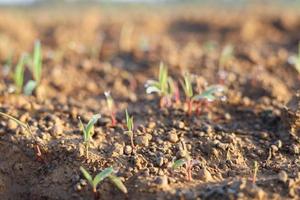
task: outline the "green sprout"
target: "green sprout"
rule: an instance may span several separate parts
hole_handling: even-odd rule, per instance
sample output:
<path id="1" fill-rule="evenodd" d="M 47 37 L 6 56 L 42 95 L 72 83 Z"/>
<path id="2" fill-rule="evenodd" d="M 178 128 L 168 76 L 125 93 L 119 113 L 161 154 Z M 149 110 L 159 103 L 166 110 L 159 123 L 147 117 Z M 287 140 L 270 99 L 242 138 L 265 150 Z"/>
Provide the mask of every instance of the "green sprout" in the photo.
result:
<path id="1" fill-rule="evenodd" d="M 83 132 L 83 136 L 85 148 L 85 152 L 87 159 L 89 156 L 89 152 L 90 142 L 94 133 L 94 126 L 98 120 L 99 118 L 100 120 L 101 116 L 100 114 L 96 114 L 95 116 L 94 114 L 92 118 L 91 118 L 86 126 L 84 126 L 80 118 L 79 119 L 81 129 Z"/>
<path id="2" fill-rule="evenodd" d="M 170 95 L 174 100 L 177 105 L 181 104 L 180 103 L 180 91 L 178 86 L 178 82 L 173 80 L 171 77 L 168 77 L 168 81 L 170 88 L 169 93 Z"/>
<path id="3" fill-rule="evenodd" d="M 182 87 L 183 87 L 186 98 L 186 103 L 188 107 L 188 114 L 191 114 L 192 112 L 193 97 L 194 95 L 192 85 L 192 78 L 190 74 L 188 73 L 187 72 L 184 76 L 184 80 L 185 81 L 181 82 Z"/>
<path id="4" fill-rule="evenodd" d="M 132 148 L 134 149 L 135 147 L 133 139 L 134 133 L 133 134 L 134 124 L 132 115 L 131 118 L 128 113 L 127 108 L 125 112 L 126 115 L 126 119 L 127 131 L 124 132 L 129 135 L 131 143 Z"/>
<path id="5" fill-rule="evenodd" d="M 24 82 L 24 76 L 25 66 L 27 59 L 27 55 L 25 54 L 23 54 L 20 59 L 15 69 L 14 74 L 14 79 L 16 90 L 16 91 L 19 95 L 22 91 L 23 86 Z"/>
<path id="6" fill-rule="evenodd" d="M 147 94 L 154 93 L 159 93 L 157 94 L 161 97 L 160 102 L 160 106 L 162 109 L 165 105 L 169 105 L 170 104 L 169 95 L 168 73 L 168 71 L 167 66 L 166 68 L 162 62 L 160 64 L 158 81 L 152 80 L 148 80 L 145 85 Z"/>
<path id="7" fill-rule="evenodd" d="M 219 66 L 223 67 L 227 64 L 229 60 L 233 58 L 234 52 L 234 47 L 231 45 L 226 45 L 223 49 L 221 53 L 219 62 Z"/>
<path id="8" fill-rule="evenodd" d="M 300 41 L 298 44 L 298 54 L 295 56 L 291 56 L 288 61 L 289 61 L 289 63 L 293 65 L 299 74 L 300 72 Z"/>
<path id="9" fill-rule="evenodd" d="M 0 111 L 0 115 L 13 121 L 23 128 L 28 134 L 33 135 L 29 125 L 28 124 L 23 122 L 12 116 L 8 114 L 1 112 Z"/>
<path id="10" fill-rule="evenodd" d="M 181 147 L 184 154 L 182 158 L 175 161 L 174 162 L 172 166 L 173 171 L 174 170 L 179 168 L 183 166 L 185 166 L 185 170 L 186 178 L 188 181 L 192 181 L 192 170 L 194 165 L 198 163 L 197 161 L 193 160 L 189 154 L 188 149 L 187 151 L 186 145 L 184 141 L 181 141 Z"/>
<path id="11" fill-rule="evenodd" d="M 115 104 L 113 99 L 110 93 L 110 91 L 105 91 L 107 92 L 104 92 L 106 99 L 107 106 L 109 110 L 110 113 L 111 123 L 112 126 L 116 126 L 117 121 L 116 119 Z"/>
<path id="12" fill-rule="evenodd" d="M 82 167 L 80 167 L 80 170 L 85 178 L 91 186 L 92 188 L 93 193 L 96 195 L 97 191 L 97 187 L 99 183 L 101 183 L 104 179 L 109 178 L 110 181 L 121 191 L 126 194 L 128 192 L 126 187 L 123 183 L 120 178 L 115 175 L 115 172 L 113 168 L 111 167 L 105 168 L 102 172 L 98 173 L 93 179 L 92 177 L 87 170 Z"/>
<path id="13" fill-rule="evenodd" d="M 32 65 L 33 76 L 35 80 L 37 83 L 38 84 L 40 83 L 42 72 L 42 55 L 41 44 L 39 40 L 38 39 L 35 43 L 34 47 L 33 58 L 33 67 Z"/>
<path id="14" fill-rule="evenodd" d="M 186 98 L 186 103 L 188 107 L 188 112 L 189 116 L 191 114 L 193 110 L 193 106 L 194 102 L 211 102 L 216 100 L 225 89 L 225 87 L 221 85 L 212 85 L 208 87 L 202 92 L 199 94 L 194 94 L 192 84 L 192 78 L 190 74 L 188 73 L 187 72 L 184 76 L 184 81 L 181 82 Z M 222 97 L 223 99 L 226 97 Z"/>

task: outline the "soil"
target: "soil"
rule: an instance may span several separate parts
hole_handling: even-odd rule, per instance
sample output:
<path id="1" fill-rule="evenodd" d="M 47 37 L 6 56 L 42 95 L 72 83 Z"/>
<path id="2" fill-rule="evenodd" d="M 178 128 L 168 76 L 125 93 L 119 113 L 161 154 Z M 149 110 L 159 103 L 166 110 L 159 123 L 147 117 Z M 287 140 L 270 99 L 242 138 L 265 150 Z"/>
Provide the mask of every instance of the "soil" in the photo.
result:
<path id="1" fill-rule="evenodd" d="M 299 93 L 299 74 L 288 61 L 289 56 L 297 53 L 300 28 L 299 12 L 287 9 L 277 10 L 257 8 L 218 11 L 205 9 L 201 12 L 195 8 L 187 8 L 148 10 L 143 8 L 138 11 L 132 8 L 120 13 L 120 8 L 102 12 L 91 8 L 64 15 L 57 15 L 57 11 L 37 10 L 31 13 L 27 10 L 15 11 L 2 9 L 0 16 L 0 58 L 2 65 L 0 76 L 0 110 L 29 124 L 33 134 L 29 134 L 11 120 L 1 117 L 0 128 L 0 199 L 54 200 L 59 199 L 93 199 L 92 190 L 78 168 L 83 165 L 93 176 L 108 166 L 114 166 L 129 191 L 124 195 L 106 179 L 98 187 L 99 199 L 254 199 L 300 199 L 300 194 Z M 167 65 L 170 73 L 176 80 L 180 80 L 185 70 L 195 74 L 210 84 L 220 83 L 227 87 L 226 100 L 214 102 L 203 108 L 203 112 L 187 115 L 184 95 L 181 89 L 181 103 L 167 108 L 159 108 L 159 96 L 146 94 L 144 86 L 147 79 L 156 79 L 160 61 Z M 16 64 L 20 53 L 31 50 L 35 38 L 40 38 L 43 48 L 43 73 L 41 83 L 33 96 L 12 94 L 13 80 L 10 73 L 6 73 L 5 61 L 13 51 L 13 63 Z M 102 118 L 97 122 L 88 158 L 84 155 L 83 137 L 79 125 L 78 116 L 85 124 L 95 113 L 101 113 Z M 181 141 L 185 141 L 188 150 L 192 158 L 197 161 L 192 170 L 193 181 L 186 181 L 184 169 L 173 170 L 171 166 L 174 159 L 182 158 Z M 130 148 L 130 138 L 125 133 L 125 108 L 134 118 L 135 129 L 134 133 L 135 151 Z M 117 125 L 112 127 L 104 91 L 111 91 L 116 107 Z M 221 66 L 219 61 L 222 50 L 228 44 L 234 46 L 234 56 Z M 255 160 L 258 164 L 257 181 L 253 181 Z M 32 78 L 28 70 L 25 80 Z M 41 156 L 37 156 L 37 145 L 41 151 Z"/>

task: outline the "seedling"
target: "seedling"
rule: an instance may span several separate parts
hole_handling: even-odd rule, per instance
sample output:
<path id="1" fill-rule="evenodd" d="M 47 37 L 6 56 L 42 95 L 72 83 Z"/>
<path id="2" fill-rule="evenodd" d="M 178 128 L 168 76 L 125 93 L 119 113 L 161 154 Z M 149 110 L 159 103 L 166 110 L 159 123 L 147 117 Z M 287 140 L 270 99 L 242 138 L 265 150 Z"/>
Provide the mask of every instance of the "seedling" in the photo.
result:
<path id="1" fill-rule="evenodd" d="M 100 120 L 101 116 L 100 114 L 96 114 L 95 116 L 94 114 L 92 118 L 91 118 L 86 126 L 84 126 L 80 118 L 79 119 L 81 129 L 83 132 L 83 136 L 85 148 L 85 152 L 87 159 L 89 156 L 89 152 L 90 142 L 94 133 L 94 126 L 98 120 L 99 118 Z"/>
<path id="2" fill-rule="evenodd" d="M 289 59 L 289 63 L 293 65 L 299 74 L 300 72 L 300 41 L 298 44 L 298 54 L 295 56 L 291 56 Z"/>
<path id="3" fill-rule="evenodd" d="M 15 69 L 14 74 L 14 79 L 16 90 L 16 91 L 19 95 L 22 91 L 23 86 L 24 82 L 24 74 L 25 66 L 27 59 L 27 55 L 23 54 L 20 59 Z"/>
<path id="4" fill-rule="evenodd" d="M 160 65 L 158 81 L 152 80 L 148 80 L 145 85 L 147 94 L 154 93 L 158 93 L 161 99 L 160 100 L 160 107 L 162 108 L 170 105 L 169 93 L 168 74 L 168 70 L 164 65 L 163 63 L 160 63 Z"/>
<path id="5" fill-rule="evenodd" d="M 21 121 L 12 116 L 2 112 L 0 112 L 0 115 L 13 121 L 23 128 L 26 132 L 28 134 L 32 136 L 33 138 L 33 134 L 29 125 L 28 124 Z M 35 152 L 37 160 L 45 162 L 44 157 L 43 159 L 42 154 L 40 148 L 38 144 L 35 144 L 34 147 Z"/>
<path id="6" fill-rule="evenodd" d="M 105 94 L 107 106 L 110 113 L 111 123 L 112 126 L 115 126 L 117 122 L 116 117 L 115 104 L 113 99 L 109 91 L 107 91 L 103 94 Z"/>
<path id="7" fill-rule="evenodd" d="M 133 139 L 134 134 L 133 132 L 134 126 L 133 119 L 132 115 L 131 118 L 128 113 L 127 108 L 125 112 L 126 116 L 126 119 L 127 131 L 124 132 L 129 135 L 131 143 L 132 148 L 134 149 L 135 147 Z"/>
<path id="8" fill-rule="evenodd" d="M 190 115 L 192 112 L 193 97 L 194 95 L 192 85 L 191 75 L 188 73 L 187 72 L 184 76 L 184 81 L 182 82 L 181 83 L 184 90 L 184 91 L 186 98 L 186 103 L 188 107 L 188 114 Z"/>
<path id="9" fill-rule="evenodd" d="M 42 55 L 41 44 L 39 40 L 38 39 L 35 43 L 34 47 L 33 58 L 33 64 L 32 66 L 33 76 L 38 85 L 40 83 L 42 72 Z"/>
<path id="10" fill-rule="evenodd" d="M 173 163 L 172 168 L 172 169 L 176 169 L 181 167 L 184 166 L 185 166 L 185 170 L 186 178 L 188 181 L 192 181 L 192 170 L 193 166 L 198 162 L 194 160 L 193 160 L 189 154 L 189 153 L 186 148 L 185 142 L 183 141 L 181 141 L 181 143 L 182 149 L 184 153 L 183 158 L 177 160 Z"/>
<path id="11" fill-rule="evenodd" d="M 234 47 L 231 45 L 226 45 L 223 49 L 220 56 L 219 65 L 221 67 L 223 67 L 227 64 L 229 60 L 233 58 L 234 52 Z"/>
<path id="12" fill-rule="evenodd" d="M 97 197 L 97 188 L 98 184 L 102 182 L 104 179 L 109 178 L 110 181 L 121 191 L 126 194 L 128 192 L 126 187 L 123 183 L 120 178 L 115 175 L 115 172 L 113 168 L 111 167 L 106 168 L 101 172 L 97 174 L 94 178 L 89 174 L 87 170 L 86 170 L 82 167 L 80 167 L 80 170 L 85 178 L 88 182 L 92 188 L 92 190 L 95 196 L 95 200 Z"/>
<path id="13" fill-rule="evenodd" d="M 259 167 L 257 161 L 254 161 L 253 172 L 253 179 L 252 180 L 254 185 L 256 182 L 258 169 Z"/>

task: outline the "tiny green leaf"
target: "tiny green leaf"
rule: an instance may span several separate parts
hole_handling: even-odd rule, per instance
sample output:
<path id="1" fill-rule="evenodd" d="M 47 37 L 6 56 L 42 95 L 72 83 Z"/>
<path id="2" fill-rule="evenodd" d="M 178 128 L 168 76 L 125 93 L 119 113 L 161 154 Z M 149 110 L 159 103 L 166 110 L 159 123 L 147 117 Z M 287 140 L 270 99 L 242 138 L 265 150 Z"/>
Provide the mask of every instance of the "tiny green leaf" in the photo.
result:
<path id="1" fill-rule="evenodd" d="M 89 137 L 93 135 L 93 132 L 92 134 L 94 126 L 96 123 L 101 117 L 101 115 L 99 114 L 95 114 L 97 115 L 93 115 L 93 116 L 88 123 L 85 129 L 87 130 L 85 130 L 88 136 Z"/>
<path id="2" fill-rule="evenodd" d="M 90 184 L 92 187 L 93 185 L 93 179 L 91 175 L 89 174 L 87 170 L 86 170 L 82 167 L 80 167 L 80 171 L 81 171 L 85 178 Z"/>
<path id="3" fill-rule="evenodd" d="M 186 165 L 187 160 L 184 158 L 180 159 L 179 159 L 174 162 L 172 166 L 173 169 L 176 169 L 184 165 L 185 163 Z"/>
<path id="4" fill-rule="evenodd" d="M 31 80 L 27 82 L 24 88 L 24 94 L 28 96 L 32 95 L 33 92 L 37 86 L 37 82 L 32 80 Z"/>
<path id="5" fill-rule="evenodd" d="M 42 67 L 42 59 L 41 44 L 39 40 L 38 39 L 35 43 L 34 47 L 33 58 L 33 75 L 35 80 L 39 83 L 41 79 Z"/>
<path id="6" fill-rule="evenodd" d="M 126 194 L 128 193 L 126 186 L 124 185 L 120 178 L 112 174 L 109 176 L 110 181 L 121 191 Z"/>
<path id="7" fill-rule="evenodd" d="M 113 173 L 114 171 L 112 167 L 109 167 L 103 170 L 103 171 L 96 175 L 93 181 L 93 186 L 95 187 L 102 181 Z"/>

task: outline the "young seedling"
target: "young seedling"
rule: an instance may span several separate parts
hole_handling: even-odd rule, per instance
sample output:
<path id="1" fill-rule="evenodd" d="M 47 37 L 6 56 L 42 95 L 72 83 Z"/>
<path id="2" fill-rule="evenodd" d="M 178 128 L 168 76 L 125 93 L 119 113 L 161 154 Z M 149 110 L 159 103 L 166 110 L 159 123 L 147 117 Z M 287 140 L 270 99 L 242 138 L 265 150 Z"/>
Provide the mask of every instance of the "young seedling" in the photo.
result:
<path id="1" fill-rule="evenodd" d="M 33 58 L 33 64 L 32 66 L 33 76 L 38 85 L 40 83 L 42 72 L 42 55 L 41 44 L 39 40 L 38 39 L 35 43 L 34 47 Z"/>
<path id="2" fill-rule="evenodd" d="M 200 112 L 200 107 L 204 108 L 208 106 L 209 103 L 213 102 L 218 99 L 225 100 L 226 100 L 226 97 L 222 95 L 224 92 L 226 88 L 224 86 L 220 85 L 212 85 L 208 87 L 203 91 L 203 92 L 199 94 L 194 96 L 193 99 L 194 102 L 197 102 L 197 107 L 196 109 L 199 114 Z"/>
<path id="3" fill-rule="evenodd" d="M 184 76 L 184 81 L 182 82 L 181 83 L 184 90 L 184 91 L 186 98 L 186 102 L 188 109 L 188 114 L 190 115 L 192 113 L 193 99 L 194 94 L 193 92 L 191 76 L 189 73 L 186 73 Z"/>
<path id="4" fill-rule="evenodd" d="M 116 118 L 115 104 L 113 99 L 109 91 L 107 91 L 103 94 L 105 94 L 107 106 L 110 113 L 111 123 L 112 126 L 116 126 L 117 121 Z"/>
<path id="5" fill-rule="evenodd" d="M 234 47 L 231 45 L 226 45 L 223 49 L 220 56 L 219 65 L 221 67 L 223 67 L 227 64 L 229 60 L 233 58 L 234 52 Z"/>
<path id="6" fill-rule="evenodd" d="M 148 80 L 145 85 L 147 94 L 154 93 L 158 93 L 158 94 L 160 97 L 160 107 L 162 108 L 170 105 L 169 93 L 168 74 L 168 70 L 164 65 L 163 63 L 160 63 L 159 76 L 158 81 L 152 80 Z"/>
<path id="7" fill-rule="evenodd" d="M 25 65 L 27 58 L 28 57 L 24 54 L 23 54 L 20 59 L 15 69 L 14 74 L 14 81 L 16 89 L 16 91 L 19 95 L 22 91 L 22 90 L 24 82 L 24 75 Z"/>
<path id="8" fill-rule="evenodd" d="M 128 192 L 126 187 L 123 183 L 120 178 L 115 175 L 115 172 L 113 168 L 111 167 L 109 167 L 105 169 L 94 177 L 94 178 L 89 174 L 87 170 L 86 170 L 82 167 L 80 167 L 80 170 L 85 178 L 91 186 L 96 200 L 97 198 L 97 188 L 98 184 L 102 182 L 104 179 L 109 178 L 110 181 L 121 191 L 126 194 Z"/>
<path id="9" fill-rule="evenodd" d="M 127 108 L 125 112 L 126 116 L 126 119 L 127 131 L 124 132 L 129 135 L 131 143 L 132 149 L 136 148 L 135 147 L 133 138 L 134 136 L 133 130 L 134 128 L 133 118 L 132 116 L 130 117 L 128 113 Z"/>
<path id="10" fill-rule="evenodd" d="M 33 138 L 33 134 L 29 125 L 28 124 L 21 121 L 12 116 L 2 112 L 0 112 L 0 115 L 13 121 L 23 128 L 26 132 L 28 134 L 32 136 Z M 42 155 L 39 145 L 36 143 L 34 146 L 34 148 L 37 160 L 40 161 L 45 162 L 45 160 Z"/>
<path id="11" fill-rule="evenodd" d="M 289 63 L 293 65 L 299 74 L 300 72 L 300 41 L 298 44 L 298 54 L 295 56 L 291 56 L 288 61 L 289 61 Z"/>
<path id="12" fill-rule="evenodd" d="M 253 172 L 253 176 L 252 181 L 254 185 L 256 182 L 258 169 L 259 167 L 257 161 L 254 161 Z"/>
<path id="13" fill-rule="evenodd" d="M 184 153 L 183 158 L 177 160 L 173 163 L 172 168 L 174 170 L 183 166 L 185 166 L 185 170 L 186 178 L 188 181 L 192 181 L 192 172 L 193 166 L 198 162 L 194 160 L 193 160 L 189 154 L 189 153 L 186 148 L 185 142 L 183 141 L 181 141 L 181 143 L 182 149 Z"/>
<path id="14" fill-rule="evenodd" d="M 91 118 L 86 126 L 84 126 L 80 118 L 79 117 L 80 127 L 83 132 L 83 136 L 85 148 L 85 154 L 88 159 L 89 155 L 89 152 L 90 142 L 94 133 L 94 126 L 98 120 L 99 118 L 100 120 L 101 116 L 100 114 L 96 114 L 95 116 L 94 114 L 92 118 Z"/>

